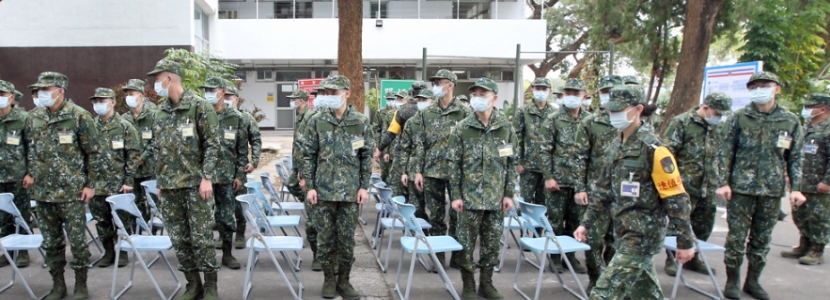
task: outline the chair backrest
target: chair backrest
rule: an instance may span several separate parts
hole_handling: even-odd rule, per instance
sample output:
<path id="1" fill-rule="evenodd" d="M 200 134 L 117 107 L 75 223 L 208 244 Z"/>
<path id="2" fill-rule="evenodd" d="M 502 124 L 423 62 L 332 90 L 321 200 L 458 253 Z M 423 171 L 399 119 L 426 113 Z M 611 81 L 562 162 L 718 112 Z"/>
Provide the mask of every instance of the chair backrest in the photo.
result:
<path id="1" fill-rule="evenodd" d="M 283 183 L 287 183 L 289 177 L 287 172 L 284 168 L 283 164 L 279 162 L 277 163 L 276 164 L 276 169 L 279 177 L 282 179 Z"/>
<path id="2" fill-rule="evenodd" d="M 140 185 L 144 188 L 145 194 L 147 201 L 151 208 L 158 211 L 157 205 L 156 204 L 150 195 L 154 195 L 158 196 L 157 191 L 157 181 L 155 180 L 148 180 L 150 181 L 145 181 L 140 183 Z"/>
<path id="3" fill-rule="evenodd" d="M 136 221 L 139 227 L 149 233 L 152 232 L 146 222 L 142 218 L 142 216 L 138 208 L 135 203 L 135 195 L 130 193 L 131 194 L 120 194 L 107 197 L 106 202 L 110 203 L 113 220 L 118 228 L 119 233 L 121 233 L 125 236 L 129 235 L 125 229 L 125 224 L 122 223 L 117 212 L 120 210 L 129 213 Z"/>
<path id="4" fill-rule="evenodd" d="M 553 230 L 546 216 L 546 207 L 542 205 L 538 205 L 525 202 L 521 201 L 519 205 L 522 214 L 521 216 L 526 220 L 525 225 L 530 228 L 533 228 L 531 224 L 531 219 L 539 223 L 545 231 L 545 236 L 553 236 L 554 234 Z"/>
<path id="5" fill-rule="evenodd" d="M 246 182 L 255 182 L 256 180 L 256 175 L 250 174 L 246 174 Z"/>
<path id="6" fill-rule="evenodd" d="M 10 193 L 2 193 L 0 196 L 0 211 L 3 211 L 13 216 L 15 224 L 18 226 L 17 229 L 22 228 L 26 233 L 30 234 L 32 233 L 25 221 L 22 217 L 21 213 L 14 203 L 14 195 Z"/>
<path id="7" fill-rule="evenodd" d="M 414 214 L 416 209 L 414 205 L 410 204 L 402 203 L 397 205 L 397 212 L 399 216 L 403 219 L 407 228 L 408 229 L 414 232 L 416 236 L 425 236 L 423 230 Z"/>
<path id="8" fill-rule="evenodd" d="M 242 208 L 242 212 L 244 216 L 249 227 L 251 227 L 251 231 L 252 235 L 257 236 L 261 236 L 260 230 L 263 229 L 270 230 L 270 228 L 264 228 L 255 215 L 256 208 L 251 205 L 252 203 L 256 203 L 256 196 L 251 194 L 244 195 L 236 196 L 236 199 L 240 204 Z"/>
<path id="9" fill-rule="evenodd" d="M 274 186 L 270 180 L 270 174 L 267 172 L 263 172 L 259 174 L 261 178 L 262 184 L 266 191 L 268 191 L 271 197 L 270 199 L 275 202 L 282 202 L 280 195 L 276 190 Z M 267 199 L 269 198 L 264 198 Z"/>
<path id="10" fill-rule="evenodd" d="M 381 175 L 378 173 L 373 173 L 371 176 L 371 183 L 372 185 L 376 185 L 379 183 L 383 183 L 382 178 L 381 180 Z"/>
<path id="11" fill-rule="evenodd" d="M 288 157 L 286 157 L 282 159 L 283 164 L 288 172 L 289 171 L 293 168 L 293 163 L 292 158 Z"/>
<path id="12" fill-rule="evenodd" d="M 248 193 L 255 195 L 255 197 L 259 199 L 257 207 L 262 206 L 261 208 L 270 214 L 273 214 L 273 210 L 268 202 L 268 198 L 264 194 L 261 188 L 263 183 L 257 182 L 248 182 L 243 185 L 248 189 Z"/>

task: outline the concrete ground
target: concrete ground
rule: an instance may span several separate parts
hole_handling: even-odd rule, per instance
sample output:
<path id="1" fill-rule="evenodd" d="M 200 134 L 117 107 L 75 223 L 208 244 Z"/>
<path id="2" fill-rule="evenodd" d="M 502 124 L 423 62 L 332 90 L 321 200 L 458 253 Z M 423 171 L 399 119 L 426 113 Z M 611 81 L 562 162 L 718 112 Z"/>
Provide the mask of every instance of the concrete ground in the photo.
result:
<path id="1" fill-rule="evenodd" d="M 790 217 L 776 225 L 766 268 L 760 281 L 774 299 L 830 299 L 830 269 L 829 265 L 801 266 L 794 260 L 782 258 L 778 253 L 797 243 L 798 233 Z M 389 300 L 398 298 L 393 290 L 396 273 L 401 252 L 398 241 L 394 242 L 390 255 L 388 271 L 384 274 L 375 261 L 375 250 L 370 245 L 375 218 L 374 200 L 370 200 L 370 204 L 363 209 L 362 218 L 369 223 L 355 229 L 355 261 L 351 281 L 367 300 Z M 292 299 L 285 283 L 268 257 L 261 256 L 254 273 L 253 288 L 248 299 Z M 416 262 L 410 299 L 451 299 L 437 274 L 427 272 Z M 241 299 L 245 265 L 248 257 L 247 249 L 236 250 L 232 252 L 244 267 L 239 270 L 222 269 L 219 273 L 220 299 Z M 511 240 L 502 271 L 494 276 L 496 286 L 506 299 L 522 299 L 512 288 L 515 273 L 518 250 Z M 323 278 L 322 273 L 310 271 L 312 256 L 307 246 L 301 253 L 302 260 L 301 271 L 297 273 L 305 288 L 303 299 L 321 299 L 320 294 Z M 40 267 L 42 259 L 39 255 L 32 255 L 32 265 L 20 271 L 37 295 L 47 294 L 51 286 L 51 279 L 47 270 Z M 89 271 L 89 288 L 92 299 L 110 299 L 113 271 L 112 267 L 104 269 L 95 267 Z M 160 299 L 145 273 L 138 265 L 133 286 L 121 299 Z M 552 274 L 545 272 L 540 299 L 576 299 L 561 287 Z M 264 147 L 281 148 L 281 154 L 290 152 L 291 132 L 263 132 Z M 519 286 L 526 294 L 534 292 L 538 271 L 525 262 L 520 271 Z M 150 267 L 163 292 L 168 293 L 175 288 L 175 283 L 161 261 Z M 665 253 L 654 256 L 660 283 L 667 298 L 670 293 L 674 277 L 667 276 L 663 271 Z M 725 282 L 723 255 L 718 252 L 708 255 L 710 264 L 717 270 L 718 284 L 722 287 Z M 30 299 L 18 276 L 16 285 L 0 295 L 0 299 Z M 726 222 L 719 214 L 716 222 L 717 228 L 709 241 L 723 246 L 726 235 Z M 688 272 L 687 280 L 707 290 L 714 292 L 708 277 L 700 274 Z M 677 299 L 709 299 L 681 286 L 678 291 Z M 448 268 L 447 272 L 455 289 L 460 293 L 462 286 L 458 270 Z M 273 161 L 262 165 L 254 173 L 269 172 L 273 179 L 276 173 Z M 129 273 L 129 266 L 119 269 L 118 290 L 126 283 Z M 11 267 L 2 267 L 0 271 L 0 284 L 5 284 L 10 278 Z M 66 299 L 71 299 L 74 280 L 72 271 L 67 266 L 67 283 L 70 291 Z M 410 260 L 408 253 L 404 258 L 404 269 L 401 280 L 405 282 Z M 164 253 L 175 269 L 177 262 L 175 254 L 172 250 Z M 575 287 L 575 283 L 569 274 L 562 274 L 566 284 Z M 95 246 L 90 246 L 94 259 L 100 255 Z M 585 286 L 588 280 L 586 275 L 578 275 Z M 177 275 L 184 286 L 183 274 L 177 271 Z M 283 271 L 289 272 L 286 265 L 280 260 Z M 782 201 L 785 210 L 789 210 L 789 203 Z M 743 294 L 742 299 L 752 299 L 749 295 Z M 217 262 L 221 257 L 221 251 L 217 251 Z M 297 286 L 288 272 L 292 284 Z M 94 224 L 89 224 L 94 233 Z"/>

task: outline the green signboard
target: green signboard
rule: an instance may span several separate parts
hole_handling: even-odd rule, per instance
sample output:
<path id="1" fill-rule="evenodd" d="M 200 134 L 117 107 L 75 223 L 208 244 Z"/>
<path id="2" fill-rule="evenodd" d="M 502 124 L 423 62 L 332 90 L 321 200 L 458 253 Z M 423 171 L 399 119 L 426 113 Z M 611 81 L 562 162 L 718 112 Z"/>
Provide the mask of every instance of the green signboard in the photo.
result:
<path id="1" fill-rule="evenodd" d="M 385 96 L 387 92 L 391 90 L 394 93 L 402 89 L 406 89 L 406 90 L 410 89 L 412 85 L 416 80 L 382 80 L 381 85 L 379 99 L 380 97 L 380 107 L 386 107 L 386 101 Z"/>

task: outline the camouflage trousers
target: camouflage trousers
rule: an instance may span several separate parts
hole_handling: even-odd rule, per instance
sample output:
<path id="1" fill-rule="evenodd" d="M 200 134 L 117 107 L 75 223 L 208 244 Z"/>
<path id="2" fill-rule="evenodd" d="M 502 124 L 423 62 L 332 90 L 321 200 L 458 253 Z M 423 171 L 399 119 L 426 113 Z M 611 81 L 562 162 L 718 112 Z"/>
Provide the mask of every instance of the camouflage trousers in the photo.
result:
<path id="1" fill-rule="evenodd" d="M 546 198 L 551 194 L 545 190 L 545 179 L 542 173 L 533 171 L 526 171 L 520 175 L 520 184 L 521 194 L 528 203 L 543 205 L 546 203 Z"/>
<path id="2" fill-rule="evenodd" d="M 381 174 L 381 178 L 384 182 L 388 182 L 389 177 L 394 158 L 390 153 L 390 160 L 391 161 L 387 162 L 383 159 L 383 154 L 381 157 L 379 161 L 379 166 L 381 171 L 380 176 Z M 400 177 L 399 175 L 398 180 L 399 182 Z"/>
<path id="3" fill-rule="evenodd" d="M 113 219 L 110 206 L 106 199 L 109 195 L 96 195 L 88 202 L 89 210 L 96 222 L 96 227 L 99 240 L 104 241 L 110 241 L 115 242 L 117 237 L 117 227 Z M 119 210 L 118 214 L 122 224 L 124 225 L 126 230 L 131 231 L 131 230 L 135 223 L 134 218 L 128 213 Z"/>
<path id="4" fill-rule="evenodd" d="M 474 273 L 477 268 L 486 269 L 491 269 L 498 265 L 500 250 L 500 243 L 503 232 L 504 212 L 500 210 L 464 210 L 459 214 L 458 225 L 458 241 L 465 248 L 460 251 L 459 267 L 463 270 Z M 475 250 L 477 238 L 480 245 L 479 262 L 475 264 L 473 255 Z"/>
<path id="5" fill-rule="evenodd" d="M 213 198 L 215 202 L 214 215 L 214 220 L 218 226 L 218 230 L 221 242 L 233 242 L 233 235 L 236 230 L 234 215 L 236 209 L 237 203 L 234 196 L 233 184 L 213 184 Z"/>
<path id="6" fill-rule="evenodd" d="M 234 217 L 236 221 L 236 231 L 238 236 L 244 236 L 245 231 L 246 227 L 246 222 L 247 222 L 243 213 L 242 207 L 240 203 L 234 199 Z M 241 195 L 248 194 L 247 188 L 243 186 L 239 190 L 235 192 L 235 196 L 239 196 Z"/>
<path id="7" fill-rule="evenodd" d="M 424 192 L 418 190 L 415 185 L 414 178 L 410 178 L 413 180 L 409 180 L 407 188 L 409 192 L 408 194 L 407 203 L 413 204 L 416 209 L 414 214 L 416 218 L 421 218 L 427 220 L 428 216 L 426 213 L 426 201 Z"/>
<path id="8" fill-rule="evenodd" d="M 603 250 L 608 251 L 613 251 L 614 244 L 613 235 L 613 223 L 611 211 L 609 210 L 598 215 L 593 225 L 588 232 L 587 243 L 590 245 L 591 249 L 585 253 L 586 257 L 586 267 L 589 275 L 599 276 L 601 272 L 601 268 L 604 261 L 603 256 Z M 610 234 L 612 237 L 609 241 L 606 237 Z"/>
<path id="9" fill-rule="evenodd" d="M 290 193 L 297 199 L 303 202 L 307 215 L 305 228 L 306 238 L 313 252 L 316 253 L 318 248 L 316 240 L 318 235 L 315 212 L 316 205 L 311 205 L 310 202 L 306 201 L 306 192 L 303 191 L 299 184 L 297 168 L 293 168 L 289 176 L 289 180 L 286 186 Z"/>
<path id="10" fill-rule="evenodd" d="M 74 270 L 87 268 L 90 263 L 90 254 L 85 234 L 86 218 L 86 203 L 80 201 L 60 202 L 47 202 L 37 201 L 38 224 L 44 239 L 41 246 L 46 254 L 46 263 L 52 274 L 62 273 L 67 262 L 66 257 L 66 240 L 68 239 L 73 258 L 69 266 Z M 65 229 L 67 239 L 63 238 Z"/>
<path id="11" fill-rule="evenodd" d="M 830 243 L 830 195 L 824 194 L 805 193 L 807 200 L 802 206 L 792 206 L 793 219 L 802 236 L 808 238 L 811 243 L 822 244 L 826 244 Z"/>
<path id="12" fill-rule="evenodd" d="M 771 234 L 776 223 L 781 203 L 781 197 L 756 196 L 734 193 L 727 204 L 727 218 L 729 231 L 726 239 L 725 246 L 724 262 L 727 268 L 739 269 L 743 262 L 743 257 L 745 253 L 749 264 L 749 269 L 760 273 L 766 265 L 766 257 L 770 249 Z"/>
<path id="13" fill-rule="evenodd" d="M 14 199 L 13 202 L 20 212 L 22 217 L 31 229 L 32 225 L 31 209 L 29 191 L 23 189 L 21 183 L 17 182 L 12 182 L 8 183 L 0 183 L 0 193 L 10 193 L 14 195 Z M 16 226 L 15 225 L 14 219 L 10 214 L 0 211 L 0 238 L 15 233 Z M 26 234 L 26 232 L 21 229 L 19 233 Z"/>
<path id="14" fill-rule="evenodd" d="M 707 241 L 713 231 L 716 217 L 717 209 L 716 205 L 717 201 L 716 197 L 713 195 L 709 197 L 699 197 L 690 195 L 691 208 L 690 221 L 695 236 L 700 240 Z M 667 229 L 667 236 L 675 236 L 679 234 L 679 230 L 670 222 Z"/>
<path id="15" fill-rule="evenodd" d="M 179 260 L 178 270 L 185 272 L 198 271 L 205 272 L 216 271 L 220 268 L 216 261 L 213 240 L 212 227 L 214 223 L 212 218 L 214 214 L 213 209 L 214 201 L 212 197 L 206 200 L 201 198 L 198 187 L 161 190 L 161 197 L 166 205 L 163 211 L 165 224 Z"/>
<path id="16" fill-rule="evenodd" d="M 587 206 L 577 205 L 574 199 L 575 192 L 573 188 L 567 187 L 561 187 L 560 190 L 550 193 L 546 200 L 545 205 L 548 211 L 548 219 L 556 234 L 563 235 L 572 236 L 574 231 L 578 228 Z"/>
<path id="17" fill-rule="evenodd" d="M 153 179 L 148 177 L 146 178 L 138 178 L 134 179 L 133 192 L 136 198 L 135 197 L 135 202 L 139 209 L 141 213 L 144 220 L 150 220 L 150 206 L 147 201 L 146 193 L 144 187 L 140 183 L 151 180 Z M 159 206 L 162 204 L 157 201 L 157 199 L 153 199 L 156 205 Z"/>
<path id="18" fill-rule="evenodd" d="M 450 193 L 448 198 L 452 199 L 451 188 L 448 180 L 424 177 L 424 194 L 427 210 L 429 210 L 429 216 L 428 221 L 432 227 L 430 231 L 430 235 L 448 235 L 452 237 L 457 237 L 456 232 L 458 214 L 453 210 L 449 210 L 449 227 L 445 222 L 445 218 L 448 210 L 447 197 L 446 193 Z"/>
<path id="19" fill-rule="evenodd" d="M 355 244 L 354 235 L 358 220 L 359 214 L 359 205 L 355 202 L 332 201 L 318 200 L 315 210 L 317 229 L 318 233 L 316 242 L 318 250 L 316 254 L 317 259 L 321 264 L 324 269 L 333 268 L 344 265 L 349 266 L 354 262 L 354 250 Z"/>
<path id="20" fill-rule="evenodd" d="M 622 300 L 627 295 L 631 299 L 644 300 L 651 299 L 664 300 L 663 294 L 659 283 L 657 277 L 655 266 L 651 255 L 638 255 L 624 254 L 617 252 L 606 269 L 601 275 L 591 293 L 590 300 Z"/>
<path id="21" fill-rule="evenodd" d="M 410 196 L 410 189 L 414 188 L 414 176 L 409 178 L 410 182 L 408 187 L 403 185 L 401 182 L 401 178 L 403 174 L 395 170 L 390 170 L 390 174 L 388 176 L 387 180 L 383 180 L 387 185 L 393 192 L 393 196 L 403 196 L 408 200 Z"/>

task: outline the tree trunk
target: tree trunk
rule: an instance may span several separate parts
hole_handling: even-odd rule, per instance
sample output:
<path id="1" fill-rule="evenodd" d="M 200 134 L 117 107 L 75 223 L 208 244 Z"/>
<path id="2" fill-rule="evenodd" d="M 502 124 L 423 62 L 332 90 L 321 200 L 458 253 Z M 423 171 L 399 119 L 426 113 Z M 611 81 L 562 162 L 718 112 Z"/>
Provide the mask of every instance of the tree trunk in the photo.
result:
<path id="1" fill-rule="evenodd" d="M 660 130 L 661 134 L 666 128 L 669 120 L 675 116 L 686 111 L 699 103 L 704 71 L 707 62 L 714 24 L 718 13 L 725 0 L 688 0 L 686 6 L 686 21 L 684 25 L 684 32 L 675 84 L 664 118 L 663 124 Z"/>
<path id="2" fill-rule="evenodd" d="M 661 88 L 664 81 L 665 76 L 667 68 L 669 67 L 668 64 L 668 59 L 664 58 L 661 69 L 656 90 L 652 101 L 651 99 L 651 103 L 655 103 L 656 104 L 659 97 L 660 91 Z"/>
<path id="3" fill-rule="evenodd" d="M 338 73 L 350 79 L 351 83 L 350 91 L 351 95 L 347 101 L 348 104 L 353 105 L 358 112 L 364 113 L 364 84 L 362 51 L 363 0 L 338 0 L 339 26 L 338 51 Z"/>
<path id="4" fill-rule="evenodd" d="M 580 73 L 585 68 L 587 60 L 588 55 L 586 54 L 587 55 L 583 55 L 583 57 L 577 61 L 576 65 L 572 68 L 568 75 L 568 78 L 578 78 Z"/>

